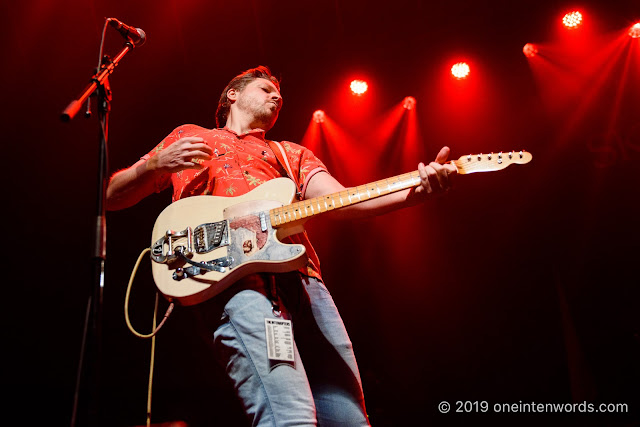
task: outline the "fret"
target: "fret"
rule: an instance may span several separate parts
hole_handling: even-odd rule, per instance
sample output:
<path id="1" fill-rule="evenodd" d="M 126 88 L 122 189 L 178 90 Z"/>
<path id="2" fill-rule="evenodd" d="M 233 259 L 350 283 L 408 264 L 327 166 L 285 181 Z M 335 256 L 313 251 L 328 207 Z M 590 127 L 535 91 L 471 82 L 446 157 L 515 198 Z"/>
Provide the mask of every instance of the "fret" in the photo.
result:
<path id="1" fill-rule="evenodd" d="M 300 215 L 300 219 L 302 219 L 302 215 L 300 211 L 297 203 L 292 205 L 291 204 L 291 209 L 293 212 L 294 219 L 298 219 L 297 216 L 299 213 Z"/>
<path id="2" fill-rule="evenodd" d="M 390 182 L 395 179 L 393 178 L 388 178 L 384 180 L 387 187 L 388 192 L 390 193 L 394 191 L 393 185 L 395 184 L 395 180 L 394 182 Z"/>
<path id="3" fill-rule="evenodd" d="M 335 194 L 331 194 L 333 195 L 326 196 L 325 201 L 330 200 L 330 204 L 328 207 L 329 210 L 332 210 L 336 208 L 336 203 L 334 198 Z"/>

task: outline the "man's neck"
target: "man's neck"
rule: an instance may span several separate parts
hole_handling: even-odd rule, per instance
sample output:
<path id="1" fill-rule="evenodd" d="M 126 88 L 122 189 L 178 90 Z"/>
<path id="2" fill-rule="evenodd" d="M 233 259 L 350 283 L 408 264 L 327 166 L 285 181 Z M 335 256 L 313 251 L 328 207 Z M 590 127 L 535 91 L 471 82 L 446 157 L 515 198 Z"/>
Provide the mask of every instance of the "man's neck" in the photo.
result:
<path id="1" fill-rule="evenodd" d="M 237 117 L 230 114 L 226 123 L 226 127 L 234 132 L 239 135 L 245 134 L 258 129 L 263 131 L 267 131 L 261 125 L 260 123 L 252 122 L 246 117 Z"/>

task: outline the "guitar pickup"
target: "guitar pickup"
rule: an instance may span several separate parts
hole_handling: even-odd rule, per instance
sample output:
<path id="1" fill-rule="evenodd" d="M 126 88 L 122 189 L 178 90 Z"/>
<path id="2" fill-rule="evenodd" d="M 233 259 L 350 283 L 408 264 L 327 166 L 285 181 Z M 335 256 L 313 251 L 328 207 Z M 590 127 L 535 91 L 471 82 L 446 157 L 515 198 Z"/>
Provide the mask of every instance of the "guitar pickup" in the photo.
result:
<path id="1" fill-rule="evenodd" d="M 187 227 L 185 230 L 177 232 L 176 231 L 168 230 L 165 235 L 156 241 L 151 248 L 151 256 L 152 260 L 158 263 L 169 263 L 175 260 L 177 257 L 176 250 L 187 256 L 191 256 L 193 253 L 193 247 L 192 243 L 193 237 L 193 233 L 191 227 Z"/>

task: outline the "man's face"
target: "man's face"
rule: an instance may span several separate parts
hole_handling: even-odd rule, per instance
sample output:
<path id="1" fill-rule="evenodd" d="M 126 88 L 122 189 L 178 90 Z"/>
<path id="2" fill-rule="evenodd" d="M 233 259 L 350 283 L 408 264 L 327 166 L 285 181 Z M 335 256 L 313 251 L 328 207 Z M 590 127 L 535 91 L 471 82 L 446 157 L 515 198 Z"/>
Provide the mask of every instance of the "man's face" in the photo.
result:
<path id="1" fill-rule="evenodd" d="M 236 93 L 236 106 L 242 112 L 252 117 L 254 123 L 256 123 L 265 131 L 270 129 L 275 123 L 282 105 L 282 98 L 279 91 L 272 81 L 261 78 L 257 78 L 250 83 L 241 91 Z"/>

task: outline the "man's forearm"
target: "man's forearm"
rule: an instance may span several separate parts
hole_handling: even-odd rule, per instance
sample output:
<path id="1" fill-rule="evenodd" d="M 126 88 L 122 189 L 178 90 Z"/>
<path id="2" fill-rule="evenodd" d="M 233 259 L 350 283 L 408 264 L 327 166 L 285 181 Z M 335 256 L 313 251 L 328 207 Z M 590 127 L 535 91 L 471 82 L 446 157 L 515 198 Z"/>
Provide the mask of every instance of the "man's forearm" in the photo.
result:
<path id="1" fill-rule="evenodd" d="M 149 195 L 155 193 L 155 172 L 149 168 L 148 161 L 141 160 L 128 168 L 117 172 L 111 177 L 108 185 L 106 195 L 106 206 L 107 210 L 118 210 L 127 208 L 134 205 Z"/>

